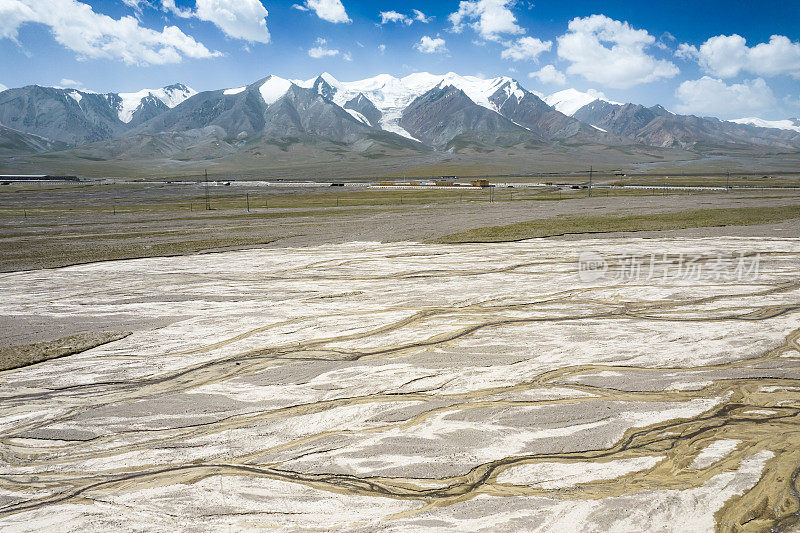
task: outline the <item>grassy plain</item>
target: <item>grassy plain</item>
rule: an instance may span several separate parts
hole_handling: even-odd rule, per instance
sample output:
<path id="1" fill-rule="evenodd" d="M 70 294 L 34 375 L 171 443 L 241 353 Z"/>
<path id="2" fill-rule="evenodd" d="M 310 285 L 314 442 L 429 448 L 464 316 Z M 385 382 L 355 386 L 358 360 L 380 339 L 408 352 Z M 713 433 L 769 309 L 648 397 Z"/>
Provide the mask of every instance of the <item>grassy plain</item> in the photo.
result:
<path id="1" fill-rule="evenodd" d="M 351 186 L 341 187 L 264 186 L 251 183 L 209 187 L 209 207 L 207 211 L 204 185 L 195 183 L 120 183 L 85 182 L 74 184 L 32 183 L 0 185 L 0 271 L 43 268 L 114 259 L 175 255 L 239 248 L 267 246 L 307 246 L 356 240 L 461 242 L 468 240 L 503 240 L 575 233 L 657 230 L 728 225 L 752 225 L 796 218 L 795 212 L 784 208 L 800 204 L 800 191 L 739 189 L 728 192 L 709 190 L 595 189 L 590 199 L 587 190 L 564 187 L 469 189 L 392 189 Z M 662 216 L 672 211 L 688 211 L 682 215 Z"/>
<path id="2" fill-rule="evenodd" d="M 702 209 L 673 212 L 622 216 L 607 215 L 597 216 L 565 216 L 548 219 L 539 219 L 501 226 L 484 227 L 449 235 L 435 240 L 440 243 L 491 242 L 502 242 L 574 234 L 585 234 L 619 232 L 664 231 L 692 228 L 770 224 L 787 220 L 800 220 L 800 206 L 781 206 L 779 207 L 755 207 L 712 209 Z"/>

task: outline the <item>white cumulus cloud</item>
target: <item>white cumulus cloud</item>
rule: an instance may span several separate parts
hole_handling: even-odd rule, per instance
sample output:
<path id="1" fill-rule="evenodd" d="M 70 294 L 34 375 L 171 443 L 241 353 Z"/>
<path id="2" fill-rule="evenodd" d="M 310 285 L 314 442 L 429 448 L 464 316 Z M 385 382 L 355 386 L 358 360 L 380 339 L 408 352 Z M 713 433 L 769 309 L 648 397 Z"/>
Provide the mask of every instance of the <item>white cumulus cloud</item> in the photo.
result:
<path id="1" fill-rule="evenodd" d="M 424 35 L 414 46 L 419 52 L 431 54 L 436 53 L 446 53 L 447 51 L 445 40 L 439 37 L 433 38 Z"/>
<path id="2" fill-rule="evenodd" d="M 695 59 L 697 56 L 698 51 L 696 47 L 692 45 L 685 43 L 681 43 L 675 52 L 675 56 L 679 58 L 688 60 Z"/>
<path id="3" fill-rule="evenodd" d="M 449 14 L 448 19 L 452 26 L 451 30 L 459 34 L 467 24 L 483 38 L 489 40 L 499 40 L 502 34 L 521 34 L 525 32 L 518 24 L 515 16 L 510 8 L 514 4 L 513 0 L 462 0 L 459 4 L 459 8 L 456 12 Z"/>
<path id="4" fill-rule="evenodd" d="M 529 73 L 528 77 L 536 79 L 542 83 L 557 85 L 566 85 L 566 76 L 552 65 L 546 65 L 539 70 Z"/>
<path id="5" fill-rule="evenodd" d="M 20 26 L 27 23 L 35 23 L 47 26 L 58 43 L 75 52 L 80 59 L 95 58 L 118 59 L 130 64 L 144 65 L 177 63 L 186 58 L 206 58 L 220 56 L 219 52 L 210 50 L 175 26 L 166 26 L 160 31 L 143 27 L 135 17 L 127 16 L 117 19 L 95 12 L 90 5 L 75 0 L 0 0 L 0 39 L 5 38 L 16 40 Z"/>
<path id="6" fill-rule="evenodd" d="M 267 27 L 266 20 L 268 12 L 259 0 L 197 0 L 195 16 L 201 20 L 213 23 L 229 37 L 254 42 L 268 43 L 270 39 L 270 34 Z"/>
<path id="7" fill-rule="evenodd" d="M 571 63 L 566 69 L 568 74 L 579 75 L 591 81 L 615 88 L 627 88 L 635 85 L 673 77 L 679 73 L 678 67 L 669 61 L 658 59 L 648 53 L 647 49 L 655 44 L 655 38 L 646 31 L 633 28 L 626 22 L 614 20 L 604 15 L 594 15 L 584 18 L 575 18 L 569 22 L 568 32 L 557 38 L 559 57 Z"/>
<path id="8" fill-rule="evenodd" d="M 62 78 L 59 83 L 63 87 L 68 88 L 83 89 L 83 83 L 79 81 L 72 79 L 66 78 Z"/>
<path id="9" fill-rule="evenodd" d="M 308 55 L 313 58 L 317 59 L 327 57 L 331 57 L 335 56 L 339 54 L 339 49 L 328 49 L 326 39 L 320 38 L 319 37 L 316 41 L 316 46 L 309 49 L 308 51 Z"/>
<path id="10" fill-rule="evenodd" d="M 173 0 L 161 0 L 162 9 L 182 18 L 194 18 L 213 23 L 229 37 L 254 42 L 269 43 L 271 38 L 266 23 L 268 13 L 259 0 L 196 0 L 196 10 L 178 8 Z"/>
<path id="11" fill-rule="evenodd" d="M 515 61 L 530 60 L 536 61 L 539 55 L 551 49 L 552 45 L 552 41 L 541 41 L 540 39 L 532 37 L 522 37 L 513 42 L 507 43 L 506 47 L 501 53 L 502 59 L 511 59 Z"/>
<path id="12" fill-rule="evenodd" d="M 402 23 L 408 25 L 412 24 L 413 19 L 401 13 L 392 10 L 392 11 L 379 12 L 381 19 L 381 24 L 385 24 L 394 22 L 397 23 Z"/>
<path id="13" fill-rule="evenodd" d="M 433 18 L 434 17 L 428 16 L 427 16 L 421 11 L 417 9 L 413 9 L 412 11 L 414 20 L 423 23 L 430 23 Z"/>
<path id="14" fill-rule="evenodd" d="M 762 78 L 744 81 L 743 83 L 727 85 L 723 80 L 705 76 L 700 79 L 685 81 L 678 87 L 675 94 L 680 103 L 675 109 L 682 113 L 718 116 L 722 118 L 732 118 L 755 114 L 773 107 L 776 102 L 775 96 L 770 88 Z"/>
<path id="15" fill-rule="evenodd" d="M 699 48 L 685 43 L 680 45 L 676 54 L 685 59 L 696 59 L 701 68 L 707 73 L 724 78 L 737 76 L 741 72 L 765 76 L 787 74 L 800 80 L 800 42 L 792 42 L 787 36 L 773 35 L 767 43 L 761 43 L 749 48 L 744 37 L 736 34 L 730 36 L 720 35 L 706 40 Z"/>
<path id="16" fill-rule="evenodd" d="M 414 22 L 429 23 L 433 17 L 426 16 L 423 12 L 417 9 L 413 9 L 411 15 L 407 15 L 393 10 L 380 12 L 379 15 L 381 18 L 381 24 L 394 23 L 401 23 L 406 25 L 410 25 Z"/>
<path id="17" fill-rule="evenodd" d="M 350 23 L 352 21 L 347 14 L 341 0 L 307 0 L 301 5 L 296 4 L 291 7 L 305 11 L 312 11 L 320 18 L 329 22 L 336 23 Z"/>

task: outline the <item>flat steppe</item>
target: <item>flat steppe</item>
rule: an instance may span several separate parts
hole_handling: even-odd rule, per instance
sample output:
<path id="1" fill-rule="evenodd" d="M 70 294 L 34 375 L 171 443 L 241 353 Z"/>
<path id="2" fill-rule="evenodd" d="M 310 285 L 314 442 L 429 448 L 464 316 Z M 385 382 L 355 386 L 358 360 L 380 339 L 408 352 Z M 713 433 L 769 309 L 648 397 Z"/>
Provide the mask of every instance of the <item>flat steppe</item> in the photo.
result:
<path id="1" fill-rule="evenodd" d="M 359 241 L 412 242 L 483 240 L 510 240 L 531 237 L 621 236 L 630 233 L 639 236 L 712 236 L 733 235 L 798 237 L 799 227 L 800 190 L 771 189 L 716 191 L 711 190 L 595 189 L 590 199 L 586 190 L 553 187 L 444 190 L 372 189 L 360 187 L 321 187 L 263 186 L 243 184 L 209 186 L 208 203 L 202 183 L 72 183 L 13 184 L 0 186 L 0 272 L 55 267 L 104 260 L 193 253 L 250 247 L 295 247 Z M 512 234 L 491 232 L 476 236 L 476 230 L 536 221 L 536 227 Z M 775 180 L 766 185 L 798 185 L 795 177 Z M 622 225 L 613 222 L 621 217 L 638 217 Z M 672 179 L 679 185 L 709 182 Z M 745 185 L 765 185 L 758 179 Z M 661 178 L 642 181 L 661 184 Z M 712 185 L 725 184 L 719 178 Z"/>

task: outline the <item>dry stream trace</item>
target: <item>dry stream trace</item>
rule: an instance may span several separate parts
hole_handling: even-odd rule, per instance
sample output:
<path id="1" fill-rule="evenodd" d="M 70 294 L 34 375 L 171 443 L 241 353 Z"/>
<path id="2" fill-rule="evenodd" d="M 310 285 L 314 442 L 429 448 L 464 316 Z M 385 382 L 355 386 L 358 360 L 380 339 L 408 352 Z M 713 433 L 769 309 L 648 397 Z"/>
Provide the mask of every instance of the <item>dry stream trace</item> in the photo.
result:
<path id="1" fill-rule="evenodd" d="M 0 529 L 7 531 L 193 530 L 294 528 L 403 531 L 564 530 L 609 531 L 750 531 L 799 529 L 800 445 L 800 239 L 714 238 L 710 239 L 619 239 L 452 245 L 358 243 L 118 261 L 0 275 L 0 314 L 20 320 L 104 324 L 104 336 L 77 353 L 62 350 L 55 360 L 38 354 L 30 365 L 0 371 Z M 693 255 L 710 264 L 715 253 L 758 257 L 758 273 L 739 280 L 699 274 L 662 279 L 619 279 L 620 262 L 610 260 L 606 277 L 582 282 L 576 266 L 579 252 L 592 249 L 611 259 L 625 254 L 668 254 L 666 261 Z M 47 338 L 15 355 L 65 344 Z"/>

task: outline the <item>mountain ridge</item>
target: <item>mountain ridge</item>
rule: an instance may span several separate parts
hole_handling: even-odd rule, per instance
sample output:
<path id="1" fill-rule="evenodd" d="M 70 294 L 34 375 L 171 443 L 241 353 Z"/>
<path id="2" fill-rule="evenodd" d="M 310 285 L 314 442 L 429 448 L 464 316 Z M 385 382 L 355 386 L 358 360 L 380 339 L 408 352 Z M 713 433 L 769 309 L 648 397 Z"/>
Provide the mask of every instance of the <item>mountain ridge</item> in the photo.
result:
<path id="1" fill-rule="evenodd" d="M 245 86 L 198 92 L 181 83 L 129 93 L 97 93 L 72 89 L 31 86 L 0 91 L 0 143 L 5 135 L 6 158 L 19 145 L 21 154 L 67 149 L 83 158 L 144 159 L 153 156 L 210 159 L 233 156 L 254 146 L 287 147 L 298 143 L 323 147 L 335 160 L 343 150 L 373 158 L 392 157 L 399 153 L 410 153 L 511 150 L 557 152 L 580 150 L 596 153 L 604 147 L 646 146 L 683 150 L 738 150 L 742 146 L 767 147 L 782 150 L 800 151 L 800 122 L 741 119 L 730 121 L 672 113 L 663 107 L 614 102 L 598 92 L 567 89 L 548 95 L 526 89 L 516 79 L 506 76 L 491 78 L 445 74 L 415 73 L 399 78 L 385 74 L 346 83 L 325 72 L 306 81 L 269 75 Z M 24 140 L 19 134 L 34 135 Z"/>

